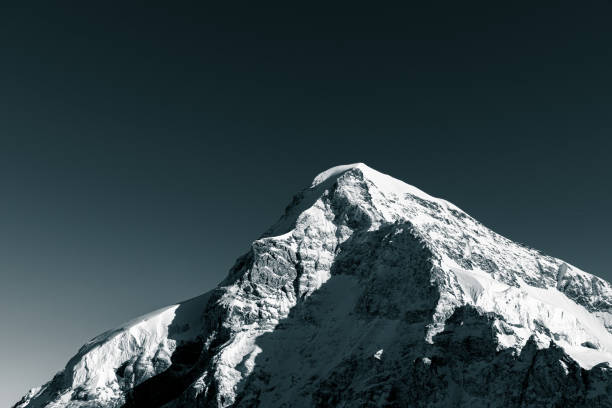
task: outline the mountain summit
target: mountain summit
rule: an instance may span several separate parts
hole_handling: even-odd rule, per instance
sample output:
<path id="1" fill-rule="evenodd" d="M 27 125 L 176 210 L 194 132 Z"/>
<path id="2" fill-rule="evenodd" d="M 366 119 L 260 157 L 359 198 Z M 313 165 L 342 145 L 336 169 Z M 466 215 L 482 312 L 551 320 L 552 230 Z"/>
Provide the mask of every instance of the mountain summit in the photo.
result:
<path id="1" fill-rule="evenodd" d="M 216 289 L 193 299 L 153 312 L 94 338 L 82 348 L 50 382 L 29 392 L 15 407 L 264 407 L 584 407 L 612 407 L 612 291 L 610 284 L 567 263 L 511 241 L 490 230 L 456 206 L 361 164 L 334 167 L 318 175 L 310 186 L 296 195 L 283 216 L 242 255 Z"/>

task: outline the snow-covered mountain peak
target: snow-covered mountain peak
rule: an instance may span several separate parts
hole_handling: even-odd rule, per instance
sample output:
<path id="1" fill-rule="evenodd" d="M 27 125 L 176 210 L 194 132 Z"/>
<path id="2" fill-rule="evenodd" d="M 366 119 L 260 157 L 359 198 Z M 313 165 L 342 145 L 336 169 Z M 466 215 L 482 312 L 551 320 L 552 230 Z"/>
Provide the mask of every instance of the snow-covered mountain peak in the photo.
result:
<path id="1" fill-rule="evenodd" d="M 547 345 L 553 340 L 564 346 L 565 350 L 586 369 L 598 363 L 612 360 L 612 336 L 610 332 L 612 320 L 612 290 L 607 282 L 562 261 L 542 254 L 538 251 L 513 242 L 490 230 L 448 201 L 433 197 L 410 185 L 358 163 L 359 164 L 335 167 L 320 174 L 313 183 L 315 187 L 326 180 L 334 179 L 338 191 L 347 191 L 352 203 L 365 210 L 369 217 L 369 230 L 377 230 L 388 223 L 409 225 L 413 235 L 431 251 L 433 268 L 440 273 L 438 285 L 440 298 L 427 335 L 429 339 L 444 329 L 444 323 L 459 304 L 472 304 L 485 311 L 499 313 L 509 322 L 524 326 L 527 330 L 513 329 L 513 335 L 500 335 L 499 339 L 501 347 L 513 347 L 519 351 L 534 331 L 530 321 L 536 320 L 548 328 L 555 327 L 554 331 L 542 337 L 536 332 L 541 344 Z M 363 188 L 361 196 L 356 187 Z"/>
<path id="2" fill-rule="evenodd" d="M 411 406 L 420 401 L 416 406 L 528 406 L 553 399 L 573 407 L 607 400 L 612 381 L 608 363 L 612 362 L 612 290 L 608 283 L 569 264 L 501 237 L 449 202 L 431 196 L 410 185 L 358 163 L 334 167 L 319 174 L 310 186 L 297 194 L 280 219 L 239 258 L 221 285 L 207 294 L 148 315 L 98 337 L 84 347 L 51 382 L 25 396 L 18 407 L 88 407 L 295 406 Z M 559 400 L 559 386 L 574 390 L 574 400 Z"/>
<path id="3" fill-rule="evenodd" d="M 414 186 L 380 172 L 370 167 L 363 163 L 355 163 L 351 164 L 335 166 L 322 172 L 315 177 L 311 185 L 312 189 L 326 182 L 336 179 L 347 171 L 355 169 L 359 170 L 363 175 L 367 179 L 376 185 L 380 190 L 397 194 L 410 194 L 434 202 L 442 203 L 453 205 L 444 200 L 433 197 Z"/>
<path id="4" fill-rule="evenodd" d="M 314 178 L 310 188 L 314 188 L 332 178 L 336 178 L 345 172 L 352 169 L 367 169 L 373 172 L 373 170 L 363 163 L 355 163 L 351 164 L 334 166 L 320 173 Z"/>

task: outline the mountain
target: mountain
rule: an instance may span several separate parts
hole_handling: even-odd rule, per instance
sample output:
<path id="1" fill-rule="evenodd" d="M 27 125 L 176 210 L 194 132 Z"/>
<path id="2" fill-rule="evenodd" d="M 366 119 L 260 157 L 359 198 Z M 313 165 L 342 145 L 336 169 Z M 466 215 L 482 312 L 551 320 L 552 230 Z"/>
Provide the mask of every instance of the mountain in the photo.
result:
<path id="1" fill-rule="evenodd" d="M 85 345 L 50 382 L 27 393 L 15 407 L 289 407 L 612 407 L 612 291 L 610 284 L 565 262 L 513 242 L 488 229 L 456 206 L 361 164 L 334 167 L 318 175 L 310 186 L 296 195 L 283 216 L 242 255 L 216 289 L 193 299 L 159 310 L 98 336 Z"/>

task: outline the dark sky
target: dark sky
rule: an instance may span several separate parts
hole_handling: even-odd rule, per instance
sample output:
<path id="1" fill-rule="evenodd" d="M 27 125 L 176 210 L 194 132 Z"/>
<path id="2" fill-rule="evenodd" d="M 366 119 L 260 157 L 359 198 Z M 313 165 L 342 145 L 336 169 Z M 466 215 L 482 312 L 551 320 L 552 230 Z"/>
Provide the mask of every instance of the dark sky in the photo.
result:
<path id="1" fill-rule="evenodd" d="M 50 378 L 91 337 L 147 311 L 208 291 L 223 277 L 233 262 L 280 214 L 295 192 L 308 185 L 316 173 L 335 165 L 360 161 L 452 202 L 503 235 L 562 258 L 590 272 L 612 280 L 609 264 L 612 197 L 610 156 L 612 147 L 612 5 L 603 1 L 542 4 L 431 2 L 432 6 L 382 7 L 375 2 L 341 7 L 311 5 L 288 9 L 246 7 L 234 2 L 225 10 L 194 6 L 126 8 L 123 2 L 92 8 L 74 4 L 3 8 L 0 14 L 0 405 L 7 406 L 26 390 Z"/>

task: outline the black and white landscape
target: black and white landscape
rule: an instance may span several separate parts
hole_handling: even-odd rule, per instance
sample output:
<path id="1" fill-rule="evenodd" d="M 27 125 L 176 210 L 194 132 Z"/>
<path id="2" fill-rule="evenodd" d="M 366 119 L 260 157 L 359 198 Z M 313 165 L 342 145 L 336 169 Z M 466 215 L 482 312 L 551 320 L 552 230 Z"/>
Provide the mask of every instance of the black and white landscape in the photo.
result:
<path id="1" fill-rule="evenodd" d="M 415 407 L 612 407 L 612 290 L 609 283 L 570 264 L 502 237 L 454 205 L 362 164 L 334 167 L 318 175 L 310 185 L 295 196 L 280 219 L 259 237 L 239 259 L 216 289 L 195 298 L 153 312 L 91 339 L 50 382 L 30 391 L 15 408 L 103 407 Z"/>

